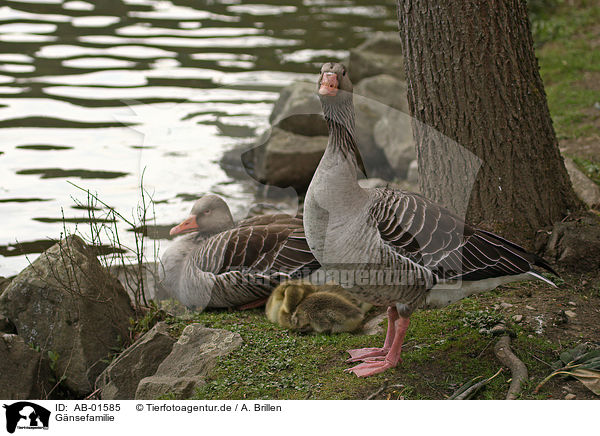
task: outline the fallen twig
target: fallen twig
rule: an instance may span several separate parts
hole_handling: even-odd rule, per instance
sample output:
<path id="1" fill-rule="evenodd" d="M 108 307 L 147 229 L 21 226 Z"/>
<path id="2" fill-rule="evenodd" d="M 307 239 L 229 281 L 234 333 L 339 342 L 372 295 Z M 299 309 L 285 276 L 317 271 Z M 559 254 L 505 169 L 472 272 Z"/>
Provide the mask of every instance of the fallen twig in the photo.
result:
<path id="1" fill-rule="evenodd" d="M 512 380 L 508 391 L 506 397 L 507 400 L 513 400 L 518 397 L 522 390 L 522 384 L 528 380 L 528 373 L 527 368 L 523 362 L 512 352 L 510 345 L 510 336 L 504 334 L 496 344 L 494 348 L 494 353 L 501 363 L 509 368 L 512 376 Z"/>
<path id="2" fill-rule="evenodd" d="M 481 351 L 476 358 L 477 359 L 478 359 L 482 356 L 485 351 L 493 341 L 495 339 L 493 339 L 489 341 Z"/>
<path id="3" fill-rule="evenodd" d="M 371 394 L 365 399 L 370 400 L 372 400 L 376 398 L 376 397 L 384 392 L 389 388 L 389 389 L 394 388 L 404 388 L 404 385 L 398 384 L 392 385 L 388 385 L 388 381 L 387 380 L 385 380 L 381 387 Z"/>
<path id="4" fill-rule="evenodd" d="M 464 400 L 468 399 L 474 395 L 477 391 L 487 384 L 502 372 L 502 368 L 500 368 L 497 373 L 492 376 L 477 383 L 471 384 L 481 376 L 475 378 L 459 388 L 453 395 L 448 398 L 448 400 Z"/>

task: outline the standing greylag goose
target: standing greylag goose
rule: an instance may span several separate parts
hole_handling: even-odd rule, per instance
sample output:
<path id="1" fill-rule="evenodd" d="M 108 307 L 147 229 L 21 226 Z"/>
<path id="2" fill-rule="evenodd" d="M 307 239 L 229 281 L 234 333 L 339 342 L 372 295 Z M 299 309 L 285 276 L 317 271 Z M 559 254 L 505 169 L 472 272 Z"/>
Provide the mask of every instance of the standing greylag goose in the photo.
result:
<path id="1" fill-rule="evenodd" d="M 373 375 L 395 366 L 400 361 L 401 349 L 412 312 L 419 307 L 442 307 L 474 293 L 492 289 L 506 282 L 535 278 L 550 282 L 532 270 L 535 265 L 552 272 L 552 268 L 541 258 L 494 234 L 470 226 L 446 209 L 417 194 L 384 188 L 362 189 L 357 182 L 358 152 L 354 131 L 355 127 L 352 84 L 343 64 L 327 63 L 322 67 L 317 89 L 329 131 L 328 145 L 309 186 L 304 205 L 304 224 L 307 241 L 315 257 L 329 273 L 345 280 L 345 287 L 358 298 L 373 304 L 388 306 L 388 328 L 383 348 L 350 350 L 350 361 L 364 362 L 347 370 L 359 376 Z"/>
<path id="2" fill-rule="evenodd" d="M 301 219 L 284 214 L 263 215 L 243 220 L 235 226 L 228 206 L 223 199 L 215 195 L 207 195 L 196 201 L 189 217 L 170 231 L 171 235 L 184 235 L 176 240 L 166 251 L 161 260 L 161 284 L 169 295 L 175 298 L 188 307 L 200 309 L 236 307 L 263 303 L 280 281 L 307 275 L 319 267 L 306 243 Z"/>

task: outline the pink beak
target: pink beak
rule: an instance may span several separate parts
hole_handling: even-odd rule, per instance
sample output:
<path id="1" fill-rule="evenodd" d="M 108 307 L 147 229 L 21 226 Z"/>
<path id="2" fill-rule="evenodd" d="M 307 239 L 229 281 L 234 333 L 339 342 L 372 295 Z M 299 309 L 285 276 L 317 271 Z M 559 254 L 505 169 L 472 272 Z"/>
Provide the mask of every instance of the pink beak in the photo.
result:
<path id="1" fill-rule="evenodd" d="M 337 95 L 339 83 L 338 85 L 338 81 L 337 74 L 332 72 L 325 72 L 322 77 L 321 84 L 318 92 L 320 95 L 333 96 Z"/>
<path id="2" fill-rule="evenodd" d="M 198 230 L 198 227 L 195 216 L 190 216 L 180 224 L 174 227 L 169 231 L 171 236 L 180 234 L 187 233 Z"/>

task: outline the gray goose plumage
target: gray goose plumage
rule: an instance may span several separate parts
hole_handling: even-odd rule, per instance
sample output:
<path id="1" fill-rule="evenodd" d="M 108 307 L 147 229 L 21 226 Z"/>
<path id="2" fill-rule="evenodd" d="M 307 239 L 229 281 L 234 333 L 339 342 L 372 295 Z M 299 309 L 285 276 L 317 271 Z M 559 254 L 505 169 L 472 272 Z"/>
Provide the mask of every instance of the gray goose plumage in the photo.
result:
<path id="1" fill-rule="evenodd" d="M 492 233 L 474 228 L 446 209 L 417 194 L 384 188 L 362 189 L 357 182 L 360 160 L 354 133 L 355 126 L 352 87 L 344 65 L 328 62 L 322 68 L 317 88 L 329 131 L 328 145 L 307 191 L 304 207 L 304 223 L 307 241 L 316 258 L 335 280 L 342 281 L 351 293 L 369 303 L 388 306 L 388 331 L 383 348 L 350 350 L 351 360 L 365 362 L 349 370 L 359 376 L 376 374 L 396 365 L 400 359 L 401 348 L 411 313 L 419 307 L 442 307 L 476 292 L 492 289 L 503 283 L 536 277 L 551 283 L 532 270 L 535 265 L 553 272 L 552 268 L 541 258 Z"/>
<path id="2" fill-rule="evenodd" d="M 244 220 L 235 225 L 229 209 L 224 200 L 215 195 L 206 195 L 195 203 L 189 217 L 170 231 L 172 235 L 188 233 L 174 241 L 161 258 L 161 284 L 168 295 L 178 300 L 185 305 L 195 309 L 236 307 L 263 303 L 280 281 L 306 276 L 319 267 L 306 242 L 301 219 L 284 214 L 263 215 Z"/>

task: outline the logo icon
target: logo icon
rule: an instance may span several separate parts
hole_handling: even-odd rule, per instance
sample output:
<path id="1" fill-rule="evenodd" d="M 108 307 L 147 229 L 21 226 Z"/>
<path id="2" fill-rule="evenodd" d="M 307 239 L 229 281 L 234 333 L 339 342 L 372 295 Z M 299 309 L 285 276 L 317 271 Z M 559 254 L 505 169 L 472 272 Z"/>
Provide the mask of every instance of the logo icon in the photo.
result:
<path id="1" fill-rule="evenodd" d="M 8 405 L 4 405 L 6 417 L 6 428 L 9 433 L 14 433 L 17 428 L 22 429 L 48 429 L 50 416 L 51 412 L 43 407 L 31 402 L 22 401 Z"/>

